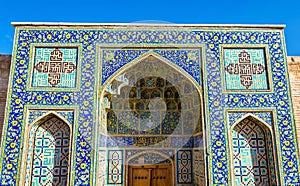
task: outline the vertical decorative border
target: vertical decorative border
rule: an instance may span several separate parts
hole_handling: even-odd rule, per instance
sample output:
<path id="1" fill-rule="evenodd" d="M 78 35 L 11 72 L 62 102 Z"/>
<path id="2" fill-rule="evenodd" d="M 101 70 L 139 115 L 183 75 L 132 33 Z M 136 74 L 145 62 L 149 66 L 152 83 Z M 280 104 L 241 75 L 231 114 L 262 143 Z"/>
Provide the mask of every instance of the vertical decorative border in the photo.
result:
<path id="1" fill-rule="evenodd" d="M 124 154 L 123 150 L 108 150 L 107 152 L 108 160 L 107 179 L 107 184 L 123 184 L 123 177 L 124 171 L 123 173 L 124 159 Z M 113 181 L 112 178 L 114 177 L 117 176 L 117 180 Z M 118 172 L 113 172 L 116 171 Z"/>
<path id="2" fill-rule="evenodd" d="M 98 153 L 98 161 L 97 163 L 100 170 L 99 170 L 96 178 L 94 179 L 97 181 L 95 185 L 97 185 L 101 186 L 106 184 L 106 179 L 107 169 L 106 164 L 107 166 L 107 154 L 106 150 L 99 150 Z"/>
<path id="3" fill-rule="evenodd" d="M 178 150 L 176 154 L 176 166 L 177 184 L 192 184 L 193 182 L 193 165 L 192 150 L 188 149 L 186 150 Z M 185 179 L 183 178 L 184 176 L 185 178 Z"/>
<path id="4" fill-rule="evenodd" d="M 206 182 L 206 178 L 205 176 L 206 174 L 204 152 L 205 154 L 204 150 L 194 149 L 193 150 L 193 180 L 194 184 L 198 184 L 198 186 L 201 182 L 204 186 Z"/>
<path id="5" fill-rule="evenodd" d="M 281 46 L 276 43 L 273 46 L 275 49 L 279 47 L 282 51 L 283 54 L 280 54 L 279 58 L 281 57 L 285 63 L 283 64 L 285 71 L 284 70 L 284 75 L 286 83 L 287 84 L 283 85 L 284 79 L 284 78 L 277 82 L 277 86 L 279 87 L 283 87 L 283 90 L 286 90 L 287 94 L 284 97 L 280 102 L 279 105 L 283 106 L 282 102 L 287 102 L 287 104 L 289 108 L 288 116 L 283 119 L 288 119 L 283 121 L 281 116 L 278 120 L 282 121 L 283 124 L 277 126 L 279 131 L 281 127 L 283 128 L 287 127 L 291 130 L 289 131 L 285 130 L 287 133 L 288 131 L 290 136 L 292 140 L 291 144 L 286 138 L 283 143 L 284 144 L 280 143 L 280 145 L 287 149 L 291 151 L 294 150 L 293 155 L 291 155 L 291 157 L 293 156 L 299 157 L 295 160 L 290 160 L 287 164 L 290 168 L 295 166 L 293 165 L 297 164 L 296 171 L 298 168 L 298 174 L 296 173 L 294 174 L 295 178 L 293 181 L 298 184 L 300 183 L 300 177 L 299 175 L 300 169 L 300 165 L 299 150 L 298 146 L 300 145 L 298 142 L 296 132 L 296 126 L 294 116 L 293 106 L 291 93 L 291 89 L 288 70 L 288 64 L 286 47 L 286 43 L 284 35 L 284 31 L 282 28 L 281 33 L 282 37 Z M 284 113 L 282 113 L 283 109 L 279 107 L 279 109 L 278 113 L 282 116 L 284 116 Z M 279 66 L 277 62 L 273 65 L 278 68 L 275 70 L 278 70 Z M 283 162 L 282 160 L 281 165 L 281 167 L 279 168 L 283 169 L 287 166 L 283 167 L 282 168 Z M 280 150 L 280 158 L 283 155 Z M 283 93 L 283 92 L 278 91 L 278 94 Z M 287 137 L 289 135 L 287 135 L 283 137 Z M 294 155 L 294 151 L 295 152 L 297 153 Z M 285 179 L 285 181 L 287 180 L 289 179 Z"/>

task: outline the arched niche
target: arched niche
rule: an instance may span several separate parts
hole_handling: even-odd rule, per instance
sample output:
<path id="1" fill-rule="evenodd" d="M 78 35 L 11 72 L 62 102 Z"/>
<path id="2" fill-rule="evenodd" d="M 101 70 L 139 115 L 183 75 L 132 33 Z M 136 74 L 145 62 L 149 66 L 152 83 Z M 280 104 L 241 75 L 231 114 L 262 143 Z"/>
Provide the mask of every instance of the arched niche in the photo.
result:
<path id="1" fill-rule="evenodd" d="M 272 131 L 272 128 L 259 119 L 252 115 L 248 115 L 248 116 L 236 123 L 231 127 L 230 139 L 231 141 L 231 164 L 232 170 L 231 172 L 233 185 L 237 186 L 252 185 L 259 185 L 274 186 L 278 183 L 276 163 L 275 148 L 275 144 Z"/>
<path id="2" fill-rule="evenodd" d="M 37 185 L 41 186 L 46 185 L 69 185 L 70 160 L 71 150 L 71 131 L 70 124 L 62 118 L 55 114 L 51 112 L 46 115 L 41 117 L 32 124 L 30 125 L 27 137 L 28 137 L 28 142 L 24 144 L 26 144 L 26 162 L 25 185 Z"/>
<path id="3" fill-rule="evenodd" d="M 178 66 L 156 54 L 150 53 L 141 58 L 133 61 L 124 66 L 107 80 L 101 88 L 99 100 L 99 134 L 98 149 L 113 149 L 117 147 L 123 149 L 129 148 L 132 150 L 142 148 L 142 151 L 153 150 L 160 152 L 165 148 L 171 149 L 172 156 L 176 156 L 177 149 L 184 148 L 190 152 L 192 158 L 187 161 L 192 162 L 195 160 L 197 167 L 204 170 L 197 170 L 189 165 L 191 170 L 187 174 L 190 178 L 189 184 L 192 183 L 205 185 L 206 181 L 205 160 L 205 146 L 203 109 L 202 92 L 201 86 L 187 73 Z M 97 183 L 103 183 L 101 171 L 103 166 L 102 159 L 98 153 Z M 183 159 L 178 158 L 179 167 L 185 167 Z M 177 172 L 173 171 L 173 179 L 178 177 Z M 180 179 L 180 184 L 188 184 Z M 192 159 L 194 153 L 198 159 Z M 125 169 L 124 175 L 128 175 L 127 169 Z M 172 167 L 175 171 L 175 162 Z M 189 174 L 194 171 L 198 174 Z M 123 161 L 127 162 L 125 156 Z"/>
<path id="4" fill-rule="evenodd" d="M 106 83 L 105 83 L 100 100 L 101 113 L 100 116 L 102 132 L 111 135 L 164 135 L 176 134 L 181 135 L 192 135 L 203 132 L 203 128 L 201 88 L 192 78 L 173 64 L 153 55 L 148 56 L 133 64 L 123 69 Z M 106 127 L 106 131 L 102 130 Z M 188 122 L 185 120 L 189 118 Z"/>

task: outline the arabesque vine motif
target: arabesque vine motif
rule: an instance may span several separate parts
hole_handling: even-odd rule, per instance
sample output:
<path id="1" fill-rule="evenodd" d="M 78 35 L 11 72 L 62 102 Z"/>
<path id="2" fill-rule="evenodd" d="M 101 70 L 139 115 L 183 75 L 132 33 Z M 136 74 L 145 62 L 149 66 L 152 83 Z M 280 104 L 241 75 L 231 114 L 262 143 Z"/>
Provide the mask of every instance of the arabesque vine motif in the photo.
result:
<path id="1" fill-rule="evenodd" d="M 93 138 L 95 127 L 97 82 L 100 77 L 98 69 L 102 68 L 102 82 L 123 66 L 108 62 L 115 60 L 115 55 L 101 67 L 98 66 L 98 44 L 120 46 L 136 44 L 140 46 L 156 46 L 155 53 L 178 65 L 184 71 L 190 70 L 189 74 L 202 85 L 206 93 L 204 98 L 207 104 L 207 117 L 210 142 L 209 146 L 210 160 L 209 164 L 210 184 L 215 185 L 229 185 L 229 168 L 227 155 L 228 149 L 227 132 L 224 112 L 224 108 L 275 108 L 278 132 L 277 137 L 280 142 L 279 151 L 279 158 L 281 162 L 282 178 L 285 185 L 299 185 L 298 172 L 298 161 L 292 116 L 291 102 L 287 79 L 285 50 L 282 32 L 277 30 L 254 30 L 250 28 L 244 30 L 226 29 L 212 30 L 190 29 L 185 30 L 177 29 L 160 29 L 154 30 L 138 29 L 122 29 L 62 28 L 50 27 L 46 29 L 38 28 L 26 28 L 18 27 L 16 31 L 15 49 L 13 59 L 13 70 L 11 78 L 8 103 L 7 119 L 5 123 L 5 133 L 3 145 L 2 156 L 1 185 L 17 185 L 20 168 L 20 154 L 22 154 L 24 110 L 24 105 L 57 105 L 66 107 L 75 106 L 79 107 L 75 140 L 74 159 L 74 177 L 71 182 L 75 185 L 92 185 L 93 149 L 94 145 Z M 241 92 L 236 93 L 225 93 L 221 85 L 223 77 L 221 66 L 221 45 L 267 45 L 271 73 L 270 86 L 272 91 L 254 94 Z M 79 61 L 81 68 L 77 69 L 80 74 L 78 78 L 79 86 L 78 90 L 65 90 L 61 91 L 48 89 L 44 91 L 27 90 L 28 81 L 30 74 L 29 67 L 32 55 L 31 44 L 64 46 L 70 44 L 81 46 Z M 168 45 L 182 46 L 187 45 L 201 45 L 205 59 L 201 64 L 196 64 L 197 60 L 192 55 L 190 60 L 181 61 L 179 55 L 188 56 L 184 49 L 171 52 L 158 48 Z M 126 64 L 144 51 L 142 49 L 126 53 L 127 57 L 121 62 Z M 204 71 L 202 84 L 199 77 L 201 73 L 199 70 Z M 125 51 L 113 51 L 117 54 Z"/>

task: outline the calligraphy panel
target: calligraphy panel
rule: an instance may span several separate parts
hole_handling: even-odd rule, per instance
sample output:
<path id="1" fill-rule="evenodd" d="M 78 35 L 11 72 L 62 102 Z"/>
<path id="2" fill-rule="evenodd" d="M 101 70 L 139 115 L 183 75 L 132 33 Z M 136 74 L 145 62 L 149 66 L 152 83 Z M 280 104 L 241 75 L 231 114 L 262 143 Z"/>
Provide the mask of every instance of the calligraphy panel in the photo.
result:
<path id="1" fill-rule="evenodd" d="M 225 82 L 226 90 L 268 90 L 269 88 L 267 72 L 267 66 L 266 61 L 265 52 L 264 48 L 224 48 L 223 51 L 224 66 L 225 76 Z"/>
<path id="2" fill-rule="evenodd" d="M 31 86 L 34 87 L 45 87 L 68 88 L 76 88 L 76 80 L 78 53 L 78 48 L 74 47 L 68 47 L 64 48 L 60 47 L 59 48 L 49 47 L 35 47 L 35 51 L 33 69 L 32 83 Z"/>

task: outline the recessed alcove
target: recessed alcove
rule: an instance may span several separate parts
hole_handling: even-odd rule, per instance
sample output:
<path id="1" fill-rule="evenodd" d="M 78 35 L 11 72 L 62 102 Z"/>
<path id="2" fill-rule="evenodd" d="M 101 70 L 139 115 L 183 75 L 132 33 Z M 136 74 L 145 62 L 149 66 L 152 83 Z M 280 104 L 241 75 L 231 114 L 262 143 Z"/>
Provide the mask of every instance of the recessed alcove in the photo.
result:
<path id="1" fill-rule="evenodd" d="M 98 179 L 97 183 L 104 183 L 105 179 L 109 184 L 118 184 L 135 185 L 143 182 L 152 181 L 149 176 L 147 170 L 153 169 L 152 166 L 165 167 L 160 170 L 153 171 L 153 175 L 157 171 L 162 171 L 170 181 L 166 181 L 171 185 L 194 184 L 205 185 L 205 165 L 203 135 L 202 103 L 199 91 L 201 88 L 192 81 L 190 77 L 177 66 L 168 61 L 163 60 L 151 54 L 132 65 L 125 67 L 106 84 L 101 100 L 100 117 L 100 148 L 102 153 L 114 153 L 114 156 L 109 157 L 105 160 L 103 154 L 99 159 L 98 163 L 99 168 L 105 164 L 104 161 L 107 161 L 105 170 L 98 174 Z M 127 161 L 137 153 L 142 153 L 142 158 L 136 159 L 133 167 L 128 165 L 134 161 Z M 159 158 L 155 159 L 153 154 L 164 154 Z M 166 164 L 161 162 L 172 162 L 167 169 Z M 144 157 L 153 158 L 152 163 Z M 161 184 L 163 183 L 156 180 L 155 183 Z M 160 158 L 165 156 L 165 161 Z M 127 177 L 128 173 L 133 177 Z M 133 179 L 136 178 L 146 178 L 144 179 Z M 146 170 L 142 170 L 142 165 Z"/>

